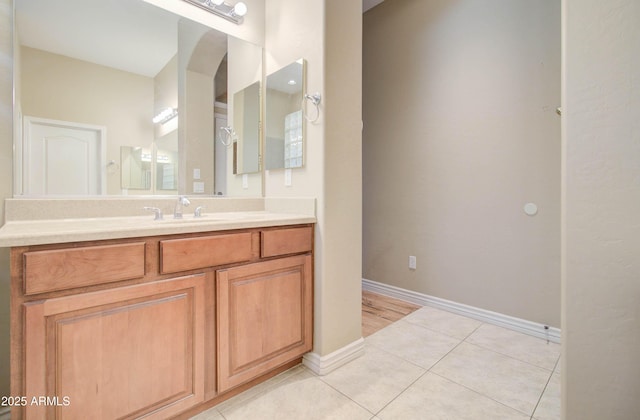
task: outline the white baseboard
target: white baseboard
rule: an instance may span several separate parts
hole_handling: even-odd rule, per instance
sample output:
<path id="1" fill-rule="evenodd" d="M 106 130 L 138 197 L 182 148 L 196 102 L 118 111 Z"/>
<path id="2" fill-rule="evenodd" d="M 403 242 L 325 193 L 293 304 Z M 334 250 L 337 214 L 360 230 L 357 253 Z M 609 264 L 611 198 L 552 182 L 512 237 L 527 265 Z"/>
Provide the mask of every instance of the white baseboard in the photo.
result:
<path id="1" fill-rule="evenodd" d="M 552 327 L 548 327 L 542 324 L 482 309 L 454 302 L 420 293 L 373 281 L 372 280 L 362 279 L 362 289 L 392 297 L 419 305 L 432 307 L 461 315 L 494 325 L 502 327 L 557 343 L 561 342 L 561 332 L 559 328 Z"/>
<path id="2" fill-rule="evenodd" d="M 321 356 L 316 353 L 308 353 L 303 356 L 303 364 L 318 375 L 322 376 L 327 374 L 339 367 L 361 356 L 364 352 L 364 340 L 361 336 L 361 338 L 325 356 Z"/>
<path id="3" fill-rule="evenodd" d="M 0 420 L 10 420 L 11 418 L 10 407 L 0 407 Z"/>

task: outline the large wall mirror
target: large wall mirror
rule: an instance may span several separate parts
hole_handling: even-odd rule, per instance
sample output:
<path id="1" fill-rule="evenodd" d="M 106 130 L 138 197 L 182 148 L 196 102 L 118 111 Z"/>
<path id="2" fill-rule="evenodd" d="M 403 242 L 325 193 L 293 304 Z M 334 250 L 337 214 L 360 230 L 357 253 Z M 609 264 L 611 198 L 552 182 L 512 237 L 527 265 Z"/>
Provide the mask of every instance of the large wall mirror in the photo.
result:
<path id="1" fill-rule="evenodd" d="M 266 83 L 265 128 L 265 142 L 266 146 L 265 159 L 265 169 L 293 168 L 302 167 L 304 162 L 304 130 L 302 104 L 304 88 L 305 61 L 300 59 L 267 76 Z"/>
<path id="2" fill-rule="evenodd" d="M 22 197 L 100 195 L 202 194 L 211 195 L 247 195 L 247 191 L 238 191 L 232 169 L 233 150 L 215 145 L 218 126 L 226 126 L 233 116 L 234 93 L 262 79 L 262 48 L 172 13 L 140 0 L 15 0 L 14 76 L 16 128 L 14 138 L 16 149 L 15 159 L 16 195 Z M 244 123 L 259 126 L 260 109 L 256 112 L 240 116 L 257 120 Z M 255 162 L 259 159 L 259 148 L 254 148 Z M 262 192 L 258 185 L 256 196 Z"/>

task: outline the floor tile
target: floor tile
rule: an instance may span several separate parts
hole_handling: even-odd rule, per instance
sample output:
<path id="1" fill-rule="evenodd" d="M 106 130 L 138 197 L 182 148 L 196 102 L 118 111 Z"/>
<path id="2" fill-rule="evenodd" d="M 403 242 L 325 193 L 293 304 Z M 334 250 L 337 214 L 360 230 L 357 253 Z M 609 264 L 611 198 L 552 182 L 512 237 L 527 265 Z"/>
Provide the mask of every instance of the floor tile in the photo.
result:
<path id="1" fill-rule="evenodd" d="M 242 420 L 258 418 L 262 420 L 286 420 L 290 419 L 295 420 L 301 419 L 310 420 L 347 420 L 370 420 L 374 415 L 363 408 L 325 383 L 308 371 L 302 371 L 276 384 L 270 389 L 242 404 L 226 407 L 219 410 L 226 420 Z"/>
<path id="2" fill-rule="evenodd" d="M 412 383 L 427 371 L 396 356 L 372 346 L 366 346 L 364 355 L 321 378 L 325 382 L 373 413 L 376 413 L 408 387 Z"/>
<path id="3" fill-rule="evenodd" d="M 219 412 L 216 408 L 212 408 L 210 409 L 190 418 L 190 420 L 224 420 L 224 418 Z"/>
<path id="4" fill-rule="evenodd" d="M 561 416 L 561 407 L 560 388 L 561 390 L 560 374 L 554 372 L 549 382 L 538 405 L 535 410 L 533 418 L 537 420 L 560 420 Z"/>
<path id="5" fill-rule="evenodd" d="M 401 320 L 370 336 L 365 339 L 365 344 L 379 348 L 395 355 L 426 369 L 430 368 L 439 360 L 460 343 L 460 340 L 417 325 Z"/>
<path id="6" fill-rule="evenodd" d="M 501 404 L 455 383 L 431 373 L 427 373 L 417 381 L 409 388 L 380 412 L 377 416 L 383 420 L 414 419 L 445 420 L 478 420 L 482 419 L 501 420 L 528 420 L 529 416 Z"/>
<path id="7" fill-rule="evenodd" d="M 464 339 L 479 327 L 482 323 L 476 320 L 431 307 L 423 307 L 418 310 L 406 316 L 403 320 L 407 322 L 419 325 L 459 339 Z"/>
<path id="8" fill-rule="evenodd" d="M 215 406 L 220 412 L 226 410 L 230 410 L 241 406 L 247 402 L 266 392 L 291 377 L 304 372 L 308 373 L 307 369 L 302 365 L 298 365 L 271 378 L 266 381 L 254 386 L 235 396 Z"/>
<path id="9" fill-rule="evenodd" d="M 488 397 L 531 416 L 552 372 L 475 345 L 463 342 L 431 369 L 433 372 Z"/>
<path id="10" fill-rule="evenodd" d="M 546 369 L 553 370 L 560 356 L 561 349 L 559 344 L 548 342 L 545 340 L 489 324 L 483 324 L 465 340 L 468 342 L 526 362 Z"/>

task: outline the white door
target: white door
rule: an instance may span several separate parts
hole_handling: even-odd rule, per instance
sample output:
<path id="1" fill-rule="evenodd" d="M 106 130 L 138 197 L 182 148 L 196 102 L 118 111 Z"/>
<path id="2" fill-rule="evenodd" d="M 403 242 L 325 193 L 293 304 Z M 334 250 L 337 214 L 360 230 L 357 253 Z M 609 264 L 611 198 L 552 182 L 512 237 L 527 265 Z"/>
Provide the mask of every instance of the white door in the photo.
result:
<path id="1" fill-rule="evenodd" d="M 104 127 L 24 116 L 24 154 L 23 176 L 24 188 L 23 195 L 91 195 L 104 194 L 106 189 L 105 164 L 106 128 Z"/>

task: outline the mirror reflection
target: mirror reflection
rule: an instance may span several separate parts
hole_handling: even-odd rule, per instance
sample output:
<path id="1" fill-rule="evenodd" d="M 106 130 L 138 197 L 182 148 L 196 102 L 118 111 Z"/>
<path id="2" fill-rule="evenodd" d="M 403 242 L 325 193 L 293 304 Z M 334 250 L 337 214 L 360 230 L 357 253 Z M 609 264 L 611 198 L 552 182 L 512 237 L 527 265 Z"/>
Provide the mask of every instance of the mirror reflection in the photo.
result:
<path id="1" fill-rule="evenodd" d="M 233 153 L 215 147 L 216 122 L 226 118 L 227 102 L 227 66 L 251 69 L 252 77 L 244 80 L 245 84 L 254 82 L 253 73 L 261 73 L 261 48 L 166 11 L 141 0 L 15 0 L 15 31 L 18 48 L 14 48 L 15 78 L 16 151 L 15 158 L 17 195 L 30 196 L 54 195 L 193 194 L 235 193 L 225 185 L 233 176 L 215 169 L 218 162 L 224 172 Z M 61 149 L 76 157 L 73 176 L 59 156 Z M 56 121 L 55 131 L 49 125 L 38 124 L 36 131 L 22 124 L 28 121 Z M 78 177 L 80 186 L 72 189 L 58 181 L 73 178 Z M 244 54 L 229 54 L 232 48 L 242 48 Z M 161 115 L 164 110 L 172 110 L 174 115 Z M 92 133 L 84 134 L 84 127 L 91 127 Z M 100 140 L 94 145 L 87 135 Z M 38 178 L 38 187 L 28 181 Z"/>
<path id="2" fill-rule="evenodd" d="M 260 171 L 259 157 L 260 137 L 260 83 L 256 82 L 234 94 L 234 121 L 235 137 L 237 144 L 234 148 L 236 156 L 236 173 L 240 174 L 257 172 Z"/>
<path id="3" fill-rule="evenodd" d="M 266 85 L 265 128 L 265 141 L 266 145 L 265 164 L 265 169 L 295 168 L 303 166 L 303 124 L 302 103 L 304 87 L 304 60 L 300 59 L 267 76 Z"/>
<path id="4" fill-rule="evenodd" d="M 156 176 L 156 191 L 163 193 L 169 193 L 177 190 L 178 184 L 177 180 L 178 170 L 178 140 L 177 131 L 175 130 L 156 140 L 155 170 Z"/>
<path id="5" fill-rule="evenodd" d="M 151 190 L 151 172 L 152 154 L 150 149 L 146 149 L 140 146 L 121 146 L 121 181 L 123 189 L 128 189 Z"/>

